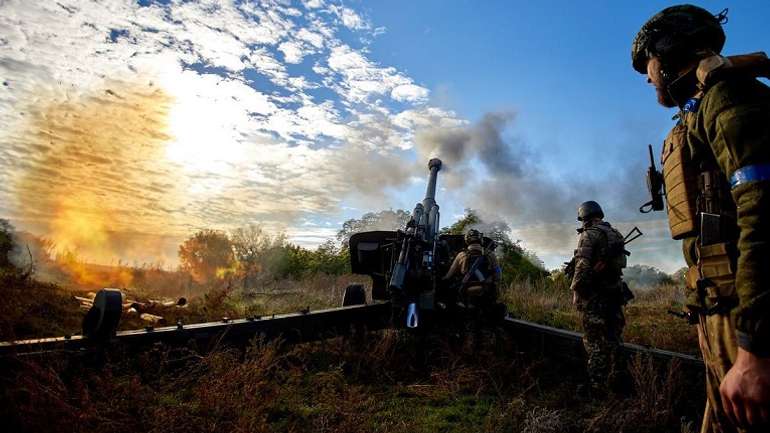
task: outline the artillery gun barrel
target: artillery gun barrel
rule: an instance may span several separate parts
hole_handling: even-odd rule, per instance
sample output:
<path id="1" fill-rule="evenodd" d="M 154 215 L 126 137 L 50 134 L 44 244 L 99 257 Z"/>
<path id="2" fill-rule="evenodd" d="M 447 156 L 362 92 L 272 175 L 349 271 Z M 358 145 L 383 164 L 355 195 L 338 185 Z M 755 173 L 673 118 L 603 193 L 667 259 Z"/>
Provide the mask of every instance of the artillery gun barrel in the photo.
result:
<path id="1" fill-rule="evenodd" d="M 424 212 L 419 223 L 424 229 L 426 241 L 432 242 L 438 230 L 438 206 L 435 200 L 438 173 L 442 167 L 442 163 L 440 159 L 434 158 L 429 161 L 428 166 L 430 173 L 429 179 L 426 191 L 426 195 L 422 203 Z"/>
<path id="2" fill-rule="evenodd" d="M 440 159 L 434 158 L 429 161 L 428 165 L 430 172 L 429 180 L 426 191 L 426 195 L 423 201 L 423 206 L 426 212 L 430 212 L 430 210 L 435 203 L 436 188 L 438 171 L 442 168 L 442 163 Z"/>

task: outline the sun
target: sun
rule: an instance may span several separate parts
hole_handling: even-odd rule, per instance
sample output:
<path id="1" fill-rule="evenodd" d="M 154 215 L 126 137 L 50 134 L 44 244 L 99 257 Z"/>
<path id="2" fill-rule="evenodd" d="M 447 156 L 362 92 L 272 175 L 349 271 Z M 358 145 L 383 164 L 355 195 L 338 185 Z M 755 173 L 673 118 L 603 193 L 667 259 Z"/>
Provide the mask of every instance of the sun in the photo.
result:
<path id="1" fill-rule="evenodd" d="M 234 166 L 242 162 L 246 156 L 245 144 L 240 141 L 236 131 L 240 130 L 239 123 L 245 121 L 242 107 L 225 93 L 218 91 L 217 82 L 221 82 L 221 77 L 209 77 L 183 71 L 163 85 L 176 99 L 169 112 L 169 134 L 171 138 L 166 149 L 166 155 L 169 161 L 178 164 L 191 174 L 207 176 L 224 176 L 230 173 Z"/>

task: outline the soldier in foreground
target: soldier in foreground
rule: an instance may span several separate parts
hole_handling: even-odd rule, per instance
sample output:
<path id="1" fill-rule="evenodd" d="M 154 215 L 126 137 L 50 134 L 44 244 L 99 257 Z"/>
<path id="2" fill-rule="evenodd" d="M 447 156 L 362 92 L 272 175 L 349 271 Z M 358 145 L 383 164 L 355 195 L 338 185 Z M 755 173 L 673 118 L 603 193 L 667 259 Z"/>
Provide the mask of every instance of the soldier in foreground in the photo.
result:
<path id="1" fill-rule="evenodd" d="M 578 229 L 579 239 L 574 259 L 574 273 L 571 286 L 573 293 L 573 303 L 582 314 L 582 323 L 584 331 L 583 343 L 587 354 L 587 370 L 591 394 L 594 398 L 603 396 L 609 388 L 620 384 L 620 379 L 624 376 L 625 366 L 620 349 L 625 321 L 622 309 L 623 303 L 623 293 L 622 270 L 625 266 L 626 259 L 623 236 L 607 222 L 603 221 L 604 214 L 599 204 L 593 201 L 586 201 L 579 206 L 577 220 L 582 222 L 582 227 Z"/>
<path id="2" fill-rule="evenodd" d="M 655 87 L 658 101 L 662 106 L 680 109 L 676 124 L 664 142 L 662 160 L 669 221 L 673 239 L 683 240 L 683 252 L 689 268 L 687 275 L 687 305 L 698 326 L 700 346 L 707 369 L 707 402 L 701 432 L 767 431 L 770 420 L 770 238 L 770 89 L 755 78 L 769 75 L 770 63 L 763 53 L 726 57 L 719 55 L 726 39 L 721 24 L 726 22 L 726 10 L 716 16 L 701 8 L 689 5 L 668 7 L 654 16 L 641 28 L 632 45 L 632 63 L 635 70 L 648 76 L 648 82 Z M 662 210 L 660 199 L 652 209 Z"/>
<path id="3" fill-rule="evenodd" d="M 487 251 L 482 245 L 483 236 L 477 229 L 470 229 L 465 236 L 466 249 L 456 255 L 444 279 L 449 280 L 458 276 L 462 276 L 458 294 L 461 300 L 469 304 L 483 307 L 491 305 L 497 300 L 500 277 L 500 270 L 497 260 L 493 251 Z"/>

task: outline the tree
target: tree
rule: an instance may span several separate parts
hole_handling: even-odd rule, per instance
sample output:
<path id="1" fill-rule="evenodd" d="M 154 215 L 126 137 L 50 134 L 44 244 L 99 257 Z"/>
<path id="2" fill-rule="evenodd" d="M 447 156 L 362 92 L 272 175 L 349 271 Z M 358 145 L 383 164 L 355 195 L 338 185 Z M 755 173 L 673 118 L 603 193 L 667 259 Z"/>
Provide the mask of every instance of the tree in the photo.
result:
<path id="1" fill-rule="evenodd" d="M 370 212 L 365 214 L 359 219 L 350 219 L 344 222 L 342 227 L 337 234 L 337 239 L 343 249 L 347 248 L 349 239 L 353 234 L 366 231 L 385 230 L 396 230 L 404 227 L 410 218 L 410 211 L 399 209 L 395 211 L 391 210 L 385 210 L 378 212 Z"/>
<path id="2" fill-rule="evenodd" d="M 235 263 L 232 243 L 226 234 L 220 231 L 206 229 L 197 232 L 180 245 L 178 253 L 181 268 L 189 272 L 195 281 L 199 283 L 207 283 L 222 277 L 227 271 L 232 269 Z"/>
<path id="3" fill-rule="evenodd" d="M 441 229 L 441 234 L 463 234 L 472 228 L 478 230 L 498 244 L 495 253 L 502 270 L 502 280 L 505 285 L 517 279 L 528 279 L 539 278 L 548 274 L 541 260 L 533 253 L 526 250 L 520 245 L 520 241 L 512 241 L 510 237 L 510 226 L 502 221 L 484 222 L 474 209 L 467 208 L 463 217 L 448 227 Z"/>
<path id="4" fill-rule="evenodd" d="M 466 208 L 464 216 L 450 226 L 441 229 L 441 234 L 464 234 L 472 228 L 480 231 L 487 237 L 494 240 L 498 245 L 509 244 L 516 244 L 518 247 L 518 242 L 512 242 L 510 238 L 510 228 L 508 224 L 502 221 L 483 222 L 474 209 Z"/>
<path id="5" fill-rule="evenodd" d="M 319 273 L 323 273 L 331 275 L 339 275 L 351 272 L 350 265 L 350 255 L 349 248 L 337 246 L 332 239 L 328 239 L 327 241 L 320 245 L 314 253 L 314 262 L 313 271 Z"/>
<path id="6" fill-rule="evenodd" d="M 269 234 L 259 225 L 251 224 L 245 227 L 234 230 L 231 234 L 230 238 L 237 266 L 237 271 L 245 288 L 253 285 L 257 276 L 266 271 L 272 271 L 271 266 L 279 256 L 285 255 L 286 237 L 283 233 L 273 236 Z"/>

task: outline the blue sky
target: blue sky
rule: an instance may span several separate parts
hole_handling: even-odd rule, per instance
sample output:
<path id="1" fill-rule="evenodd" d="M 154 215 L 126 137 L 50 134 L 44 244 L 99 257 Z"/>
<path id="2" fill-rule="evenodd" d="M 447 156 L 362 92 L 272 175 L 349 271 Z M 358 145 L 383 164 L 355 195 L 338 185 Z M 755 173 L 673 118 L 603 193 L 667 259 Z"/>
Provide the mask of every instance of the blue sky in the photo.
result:
<path id="1" fill-rule="evenodd" d="M 635 145 L 631 142 L 614 144 L 608 143 L 630 122 L 638 125 L 645 135 L 637 138 L 642 147 L 628 147 L 623 150 L 642 155 L 644 142 L 659 141 L 668 129 L 670 116 L 654 103 L 652 90 L 630 66 L 630 44 L 640 25 L 656 12 L 675 3 L 656 1 L 634 2 L 598 1 L 589 3 L 566 1 L 550 2 L 548 7 L 538 2 L 411 1 L 361 2 L 376 24 L 387 27 L 387 33 L 377 38 L 371 46 L 372 57 L 406 71 L 417 81 L 433 90 L 434 102 L 451 108 L 467 119 L 478 119 L 484 112 L 513 108 L 522 116 L 515 129 L 532 142 L 558 146 L 558 150 L 571 151 L 575 160 L 585 159 L 604 146 Z M 712 1 L 696 3 L 715 13 L 726 7 L 730 8 L 725 53 L 736 53 L 763 50 L 770 45 L 770 33 L 765 30 L 770 14 L 770 3 L 759 1 L 727 2 Z M 573 172 L 576 165 L 560 161 L 552 169 L 565 172 Z"/>
<path id="2" fill-rule="evenodd" d="M 657 1 L 635 2 L 551 2 L 547 8 L 540 2 L 397 1 L 360 4 L 377 24 L 387 27 L 388 32 L 376 39 L 370 48 L 373 57 L 406 71 L 419 83 L 431 89 L 434 103 L 455 111 L 465 118 L 475 120 L 487 112 L 513 108 L 518 118 L 507 133 L 542 151 L 541 163 L 551 175 L 566 183 L 572 178 L 588 176 L 599 183 L 608 181 L 608 172 L 637 169 L 646 159 L 646 144 L 651 143 L 657 149 L 671 126 L 671 111 L 656 105 L 652 88 L 630 67 L 630 44 L 640 25 L 656 12 L 675 3 Z M 758 1 L 732 2 L 709 1 L 696 3 L 715 13 L 729 7 L 725 53 L 742 53 L 763 50 L 770 46 L 770 34 L 765 30 L 770 14 L 770 3 Z M 619 216 L 621 220 L 633 220 L 635 208 L 607 209 L 608 217 Z M 643 173 L 637 172 L 640 190 L 644 191 Z M 666 256 L 672 258 L 677 245 L 667 249 Z M 635 215 L 640 221 L 656 217 Z M 604 202 L 602 195 L 590 198 Z"/>
<path id="3" fill-rule="evenodd" d="M 376 1 L 121 1 L 37 3 L 13 0 L 0 4 L 0 197 L 0 214 L 20 228 L 51 237 L 95 261 L 133 260 L 174 262 L 179 241 L 199 228 L 231 229 L 253 223 L 287 233 L 294 242 L 311 247 L 334 235 L 343 220 L 381 209 L 412 208 L 424 192 L 427 158 L 445 159 L 438 198 L 444 224 L 452 223 L 468 206 L 510 225 L 515 236 L 553 268 L 570 256 L 575 242 L 574 207 L 591 198 L 603 203 L 608 218 L 625 231 L 637 224 L 647 235 L 635 244 L 631 263 L 647 263 L 672 271 L 682 265 L 676 242 L 669 240 L 663 215 L 640 215 L 636 210 L 645 197 L 646 144 L 658 146 L 670 127 L 672 113 L 656 105 L 653 91 L 630 66 L 630 43 L 640 25 L 669 2 L 566 2 Z M 729 6 L 727 54 L 762 50 L 770 45 L 765 27 L 770 15 L 768 2 L 698 3 L 715 13 Z"/>

